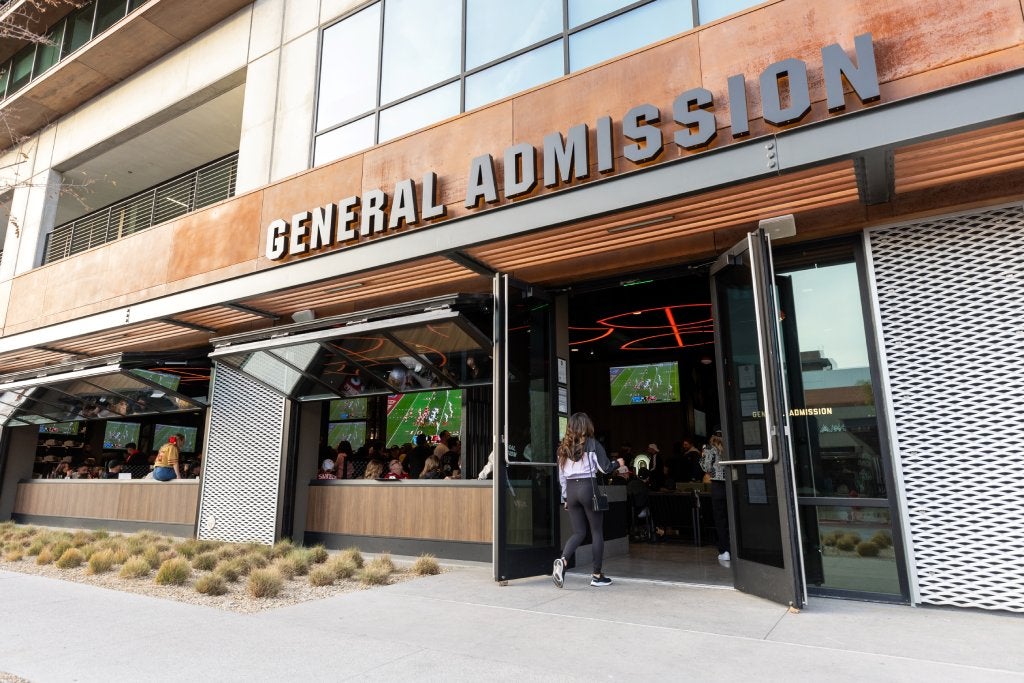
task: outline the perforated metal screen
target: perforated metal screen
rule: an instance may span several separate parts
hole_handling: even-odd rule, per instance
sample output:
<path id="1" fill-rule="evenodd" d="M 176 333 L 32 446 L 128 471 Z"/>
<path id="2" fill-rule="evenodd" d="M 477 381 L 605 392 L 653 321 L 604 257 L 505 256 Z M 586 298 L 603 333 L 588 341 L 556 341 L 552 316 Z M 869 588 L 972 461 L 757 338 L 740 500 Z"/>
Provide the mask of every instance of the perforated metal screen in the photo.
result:
<path id="1" fill-rule="evenodd" d="M 1024 612 L 1024 407 L 1024 211 L 1018 206 L 870 231 L 869 236 L 898 449 L 920 598 L 925 603 Z"/>
<path id="2" fill-rule="evenodd" d="M 285 398 L 261 385 L 243 373 L 222 364 L 217 364 L 214 375 L 207 450 L 204 465 L 197 538 L 241 542 L 274 543 L 277 518 L 282 459 Z"/>

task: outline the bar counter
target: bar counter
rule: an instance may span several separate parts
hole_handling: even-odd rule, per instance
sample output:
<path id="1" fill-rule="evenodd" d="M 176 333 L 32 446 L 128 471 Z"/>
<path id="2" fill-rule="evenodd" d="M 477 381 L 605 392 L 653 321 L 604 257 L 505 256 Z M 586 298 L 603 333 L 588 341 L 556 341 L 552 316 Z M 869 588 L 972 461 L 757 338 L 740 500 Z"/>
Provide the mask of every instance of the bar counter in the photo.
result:
<path id="1" fill-rule="evenodd" d="M 152 480 L 86 480 L 36 479 L 19 481 L 12 518 L 17 522 L 50 526 L 103 529 L 130 532 L 147 529 L 182 537 L 194 537 L 200 487 L 200 480 L 194 479 L 163 482 Z"/>
<path id="2" fill-rule="evenodd" d="M 329 548 L 342 548 L 354 545 L 366 551 L 416 555 L 428 552 L 444 558 L 491 561 L 493 520 L 493 482 L 474 480 L 357 480 L 314 480 L 309 483 L 305 544 L 322 543 Z"/>

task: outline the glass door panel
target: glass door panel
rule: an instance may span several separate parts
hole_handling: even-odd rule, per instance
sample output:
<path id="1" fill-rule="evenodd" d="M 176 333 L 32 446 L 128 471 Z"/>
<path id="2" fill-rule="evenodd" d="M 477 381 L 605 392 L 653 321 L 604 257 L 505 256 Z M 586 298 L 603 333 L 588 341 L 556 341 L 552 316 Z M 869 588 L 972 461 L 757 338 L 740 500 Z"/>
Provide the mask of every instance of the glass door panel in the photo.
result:
<path id="1" fill-rule="evenodd" d="M 785 377 L 786 361 L 782 349 L 778 322 L 780 317 L 768 236 L 760 229 L 724 255 L 713 270 L 713 300 L 719 358 L 720 388 L 728 470 L 726 488 L 732 537 L 732 562 L 737 589 L 800 608 L 806 601 L 793 476 Z"/>
<path id="2" fill-rule="evenodd" d="M 555 459 L 556 436 L 553 396 L 553 313 L 551 304 L 540 291 L 514 283 L 508 276 L 498 275 L 495 280 L 496 316 L 494 387 L 497 431 L 494 474 L 495 514 L 494 576 L 500 581 L 546 574 L 559 551 L 559 489 Z"/>

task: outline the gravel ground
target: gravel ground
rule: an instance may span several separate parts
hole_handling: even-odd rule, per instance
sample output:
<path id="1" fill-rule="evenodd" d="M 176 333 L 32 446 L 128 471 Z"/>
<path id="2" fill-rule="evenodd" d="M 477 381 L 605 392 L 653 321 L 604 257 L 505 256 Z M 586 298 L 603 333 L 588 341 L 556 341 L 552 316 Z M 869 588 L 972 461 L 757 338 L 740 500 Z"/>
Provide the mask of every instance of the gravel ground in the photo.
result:
<path id="1" fill-rule="evenodd" d="M 0 558 L 0 569 L 88 584 L 110 589 L 136 593 L 193 604 L 208 606 L 235 612 L 250 613 L 274 609 L 311 600 L 317 600 L 355 591 L 372 589 L 376 586 L 363 586 L 357 579 L 349 579 L 336 582 L 333 586 L 315 587 L 310 585 L 307 576 L 298 576 L 291 580 L 286 580 L 281 594 L 276 598 L 254 598 L 245 591 L 247 577 L 241 577 L 237 582 L 228 584 L 229 592 L 221 596 L 211 596 L 198 593 L 192 584 L 197 577 L 204 573 L 193 570 L 189 583 L 183 586 L 168 586 L 156 584 L 154 580 L 155 572 L 146 578 L 134 579 L 123 579 L 118 576 L 119 567 L 115 567 L 112 571 L 96 575 L 88 574 L 86 565 L 72 569 L 61 569 L 51 565 L 36 565 L 34 556 L 12 563 Z M 399 564 L 399 570 L 390 576 L 390 584 L 413 579 L 417 576 L 403 570 Z M 9 674 L 0 673 L 0 683 L 16 682 L 22 680 L 17 678 L 3 678 Z"/>

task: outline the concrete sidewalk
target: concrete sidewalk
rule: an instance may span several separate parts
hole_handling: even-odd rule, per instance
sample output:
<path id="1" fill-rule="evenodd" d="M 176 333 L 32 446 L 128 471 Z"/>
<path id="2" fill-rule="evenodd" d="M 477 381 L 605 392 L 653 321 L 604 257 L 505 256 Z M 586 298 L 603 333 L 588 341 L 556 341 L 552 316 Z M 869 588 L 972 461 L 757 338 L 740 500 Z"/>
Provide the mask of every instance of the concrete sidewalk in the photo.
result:
<path id="1" fill-rule="evenodd" d="M 244 615 L 40 577 L 0 571 L 0 671 L 33 681 L 206 680 L 229 681 L 354 680 L 636 680 L 652 677 L 676 680 L 829 680 L 833 681 L 978 680 L 1024 680 L 1024 617 L 817 599 L 800 613 L 727 589 L 701 588 L 620 580 L 608 588 L 591 588 L 581 574 L 568 574 L 565 590 L 555 589 L 548 578 L 515 581 L 501 588 L 492 581 L 488 569 L 462 567 L 441 575 L 252 615 Z"/>

